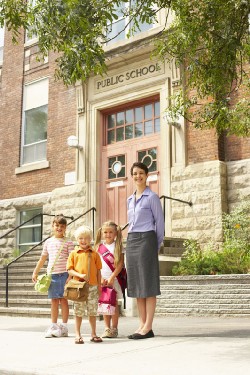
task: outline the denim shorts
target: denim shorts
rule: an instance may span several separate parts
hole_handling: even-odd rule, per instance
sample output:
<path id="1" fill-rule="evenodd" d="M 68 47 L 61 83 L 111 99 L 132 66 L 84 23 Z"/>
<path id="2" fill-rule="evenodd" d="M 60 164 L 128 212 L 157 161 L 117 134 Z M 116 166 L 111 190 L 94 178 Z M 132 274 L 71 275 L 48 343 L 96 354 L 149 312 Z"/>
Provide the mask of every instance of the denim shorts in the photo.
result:
<path id="1" fill-rule="evenodd" d="M 65 284 L 68 277 L 68 272 L 63 272 L 65 273 L 56 274 L 52 274 L 52 279 L 48 292 L 48 298 L 52 299 L 63 298 Z"/>

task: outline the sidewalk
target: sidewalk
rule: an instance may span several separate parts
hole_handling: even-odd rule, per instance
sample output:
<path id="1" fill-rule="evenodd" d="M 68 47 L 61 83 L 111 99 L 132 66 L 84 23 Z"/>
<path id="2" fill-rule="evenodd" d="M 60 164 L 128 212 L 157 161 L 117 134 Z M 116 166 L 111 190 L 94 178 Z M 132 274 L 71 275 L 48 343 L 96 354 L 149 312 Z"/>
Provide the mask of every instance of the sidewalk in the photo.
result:
<path id="1" fill-rule="evenodd" d="M 107 339 L 102 343 L 90 343 L 90 332 L 88 322 L 84 321 L 82 327 L 82 333 L 85 343 L 84 345 L 74 345 L 74 321 L 70 319 L 69 326 L 70 337 L 44 339 L 44 332 L 49 324 L 49 320 L 45 318 L 28 318 L 0 316 L 0 375 L 108 375 L 112 374 L 123 375 L 221 375 L 249 374 L 250 370 L 250 318 L 171 317 L 155 318 L 154 325 L 155 338 L 142 340 L 130 340 L 126 337 L 137 328 L 137 318 L 121 317 L 119 323 L 119 339 Z M 103 330 L 103 321 L 97 321 L 97 331 L 100 335 Z"/>

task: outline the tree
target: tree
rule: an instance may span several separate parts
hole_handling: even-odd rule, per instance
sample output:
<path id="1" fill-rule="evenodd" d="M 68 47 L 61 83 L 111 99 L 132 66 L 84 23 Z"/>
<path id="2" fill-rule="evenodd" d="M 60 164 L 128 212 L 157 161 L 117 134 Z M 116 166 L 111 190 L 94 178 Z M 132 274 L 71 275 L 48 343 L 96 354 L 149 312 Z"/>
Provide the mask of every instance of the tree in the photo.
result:
<path id="1" fill-rule="evenodd" d="M 250 76 L 249 72 L 250 44 L 250 30 L 249 26 L 250 0 L 135 0 L 131 2 L 133 6 L 127 9 L 122 1 L 100 0 L 36 0 L 34 5 L 23 0 L 0 0 L 0 24 L 6 23 L 7 28 L 13 31 L 13 41 L 17 41 L 20 28 L 37 33 L 41 55 L 47 55 L 50 50 L 58 53 L 56 77 L 63 80 L 66 85 L 72 84 L 81 79 L 85 80 L 92 74 L 105 74 L 107 68 L 104 49 L 110 25 L 117 17 L 117 7 L 128 17 L 133 25 L 130 35 L 144 22 L 150 23 L 157 22 L 157 12 L 164 7 L 175 13 L 175 20 L 170 27 L 165 27 L 162 32 L 151 39 L 155 46 L 153 55 L 161 59 L 174 60 L 182 69 L 182 89 L 173 97 L 167 114 L 173 119 L 182 114 L 198 128 L 208 127 L 215 128 L 219 134 L 225 130 L 229 133 L 247 137 L 250 133 Z"/>

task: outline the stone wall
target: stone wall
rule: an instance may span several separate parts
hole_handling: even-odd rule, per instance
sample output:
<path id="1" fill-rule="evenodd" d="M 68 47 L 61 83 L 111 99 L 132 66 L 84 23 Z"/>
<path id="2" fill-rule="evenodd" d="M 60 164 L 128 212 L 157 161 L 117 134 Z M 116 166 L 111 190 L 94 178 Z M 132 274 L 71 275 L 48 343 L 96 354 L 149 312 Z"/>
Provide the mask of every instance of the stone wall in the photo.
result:
<path id="1" fill-rule="evenodd" d="M 250 200 L 250 158 L 245 160 L 235 161 L 227 163 L 227 173 L 228 195 L 228 200 L 229 212 L 233 210 L 233 209 L 240 201 L 245 200 Z"/>
<path id="2" fill-rule="evenodd" d="M 201 245 L 211 241 L 219 243 L 222 241 L 222 217 L 223 213 L 229 213 L 243 200 L 250 200 L 250 159 L 230 162 L 213 161 L 195 164 L 190 165 L 186 167 L 173 167 L 171 175 L 171 196 L 194 203 L 192 207 L 182 203 L 172 201 L 171 206 L 172 214 L 172 236 L 182 238 L 193 238 L 198 240 Z"/>
<path id="3" fill-rule="evenodd" d="M 227 212 L 227 167 L 224 162 L 216 161 L 193 164 L 186 167 L 173 167 L 171 173 L 171 196 L 187 201 L 191 201 L 193 205 L 190 207 L 189 205 L 173 201 L 171 206 L 172 214 L 172 236 L 182 238 L 193 238 L 198 240 L 202 244 L 206 243 L 212 240 L 218 242 L 222 242 L 222 225 L 221 221 L 223 212 Z"/>
<path id="4" fill-rule="evenodd" d="M 86 212 L 89 208 L 86 202 L 85 195 L 86 188 L 84 184 L 78 184 L 55 189 L 52 193 L 47 193 L 35 195 L 0 201 L 0 236 L 1 236 L 18 225 L 18 211 L 31 208 L 43 207 L 43 213 L 55 215 L 62 213 L 66 216 L 72 216 L 76 218 Z M 4 238 L 0 239 L 0 263 L 2 258 L 11 254 L 12 249 L 16 247 L 16 230 Z M 83 224 L 87 224 L 91 226 L 92 220 L 92 214 L 88 214 L 69 226 L 67 230 L 67 235 L 74 239 L 74 230 L 79 226 Z M 51 235 L 51 227 L 52 217 L 48 216 L 43 216 L 43 239 Z M 67 219 L 69 223 L 72 220 Z"/>

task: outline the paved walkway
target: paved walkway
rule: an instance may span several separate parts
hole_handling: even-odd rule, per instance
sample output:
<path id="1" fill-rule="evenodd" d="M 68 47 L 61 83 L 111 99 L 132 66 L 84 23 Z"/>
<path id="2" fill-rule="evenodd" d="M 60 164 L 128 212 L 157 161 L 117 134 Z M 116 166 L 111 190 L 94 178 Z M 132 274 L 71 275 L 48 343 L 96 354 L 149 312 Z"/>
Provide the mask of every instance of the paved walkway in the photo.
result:
<path id="1" fill-rule="evenodd" d="M 44 318 L 25 318 L 0 316 L 0 375 L 104 375 L 221 375 L 250 374 L 250 318 L 232 318 L 174 317 L 156 318 L 154 324 L 155 338 L 143 340 L 130 340 L 126 337 L 137 328 L 137 318 L 120 317 L 119 328 L 119 339 L 107 339 L 101 344 L 90 343 L 90 332 L 88 322 L 83 322 L 82 331 L 85 343 L 84 345 L 74 345 L 74 320 L 69 321 L 70 336 L 66 338 L 58 338 L 44 339 L 44 333 L 50 321 Z M 99 335 L 103 330 L 103 321 L 97 321 Z"/>

